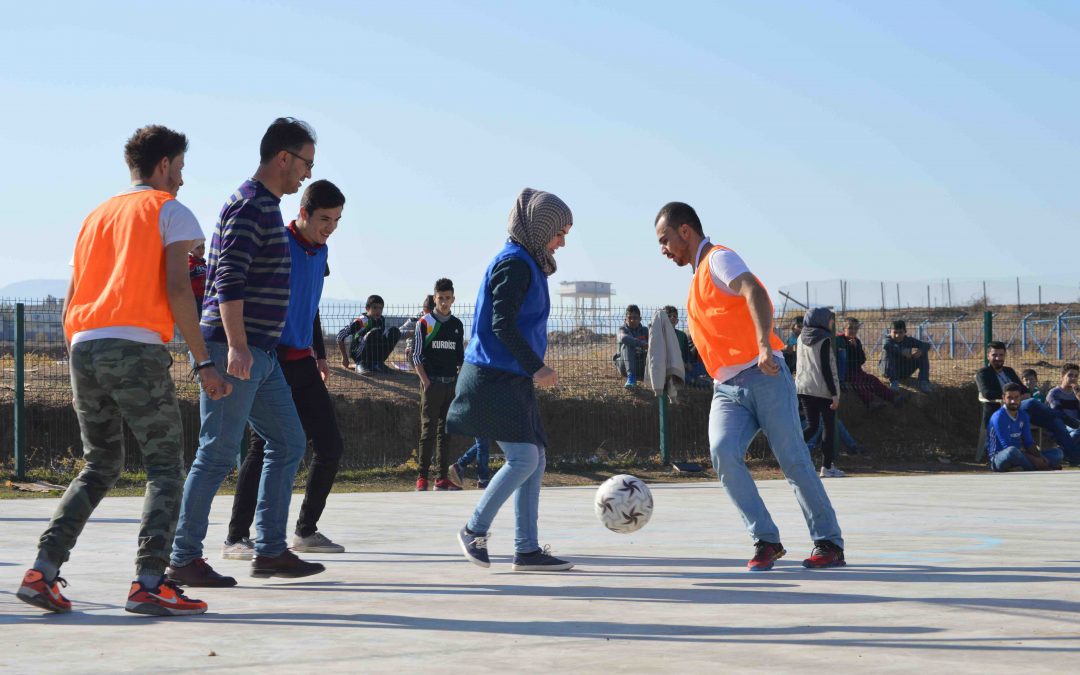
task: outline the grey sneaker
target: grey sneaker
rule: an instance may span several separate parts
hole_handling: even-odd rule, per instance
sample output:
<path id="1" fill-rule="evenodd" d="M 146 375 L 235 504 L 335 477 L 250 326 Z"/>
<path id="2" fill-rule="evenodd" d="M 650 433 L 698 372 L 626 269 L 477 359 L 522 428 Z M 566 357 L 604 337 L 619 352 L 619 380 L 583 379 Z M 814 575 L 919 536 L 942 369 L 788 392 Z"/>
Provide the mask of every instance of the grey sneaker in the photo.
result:
<path id="1" fill-rule="evenodd" d="M 294 534 L 292 540 L 291 550 L 300 552 L 315 553 L 345 553 L 345 547 L 333 542 L 320 532 L 317 531 L 310 536 L 304 537 Z"/>
<path id="2" fill-rule="evenodd" d="M 226 541 L 223 543 L 221 557 L 228 560 L 242 560 L 251 561 L 254 555 L 254 547 L 253 543 L 250 539 L 246 537 L 234 543 Z"/>
<path id="3" fill-rule="evenodd" d="M 549 555 L 550 546 L 546 545 L 542 549 L 531 553 L 515 553 L 512 567 L 513 571 L 564 571 L 573 568 L 573 563 L 559 559 Z"/>
<path id="4" fill-rule="evenodd" d="M 452 484 L 460 488 L 464 488 L 464 470 L 458 463 L 454 463 L 449 466 L 447 476 Z"/>

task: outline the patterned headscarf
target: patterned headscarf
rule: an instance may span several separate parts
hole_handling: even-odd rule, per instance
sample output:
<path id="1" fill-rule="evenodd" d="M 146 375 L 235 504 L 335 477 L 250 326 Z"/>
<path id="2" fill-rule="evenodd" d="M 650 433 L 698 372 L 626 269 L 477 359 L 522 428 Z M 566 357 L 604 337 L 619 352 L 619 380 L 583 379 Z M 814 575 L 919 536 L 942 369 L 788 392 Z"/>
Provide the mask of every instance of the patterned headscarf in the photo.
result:
<path id="1" fill-rule="evenodd" d="M 559 198 L 551 193 L 525 188 L 518 196 L 516 203 L 509 216 L 508 231 L 511 239 L 525 248 L 541 268 L 546 276 L 551 276 L 556 270 L 557 266 L 554 257 L 547 247 L 553 237 L 573 221 L 572 213 L 567 205 Z"/>

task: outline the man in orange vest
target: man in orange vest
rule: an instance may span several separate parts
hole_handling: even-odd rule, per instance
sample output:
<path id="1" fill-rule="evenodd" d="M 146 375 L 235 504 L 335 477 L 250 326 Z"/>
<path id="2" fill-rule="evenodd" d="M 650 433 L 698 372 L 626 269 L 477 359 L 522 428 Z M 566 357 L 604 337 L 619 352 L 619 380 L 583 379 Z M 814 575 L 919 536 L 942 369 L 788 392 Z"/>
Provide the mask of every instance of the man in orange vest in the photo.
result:
<path id="1" fill-rule="evenodd" d="M 70 612 L 71 604 L 59 590 L 68 583 L 58 575 L 89 517 L 121 473 L 124 463 L 121 420 L 127 422 L 145 457 L 147 484 L 136 559 L 136 579 L 131 586 L 125 610 L 149 615 L 188 615 L 205 613 L 207 603 L 186 597 L 164 574 L 177 521 L 184 481 L 181 419 L 171 372 L 173 357 L 163 345 L 172 339 L 175 323 L 191 351 L 200 383 L 208 397 L 220 399 L 232 390 L 212 363 L 200 330 L 188 274 L 187 254 L 204 236 L 192 212 L 175 200 L 182 178 L 187 142 L 185 135 L 155 124 L 137 130 L 125 145 L 125 159 L 131 171 L 132 187 L 102 203 L 87 217 L 79 233 L 72 262 L 73 272 L 65 300 L 63 319 L 70 360 L 73 403 L 81 428 L 85 467 L 70 484 L 40 542 L 38 559 L 26 574 L 16 595 L 23 601 L 54 613 Z"/>
<path id="2" fill-rule="evenodd" d="M 691 264 L 694 274 L 688 300 L 688 326 L 694 342 L 715 386 L 708 427 L 712 460 L 722 484 L 738 510 L 755 542 L 756 553 L 747 565 L 750 571 L 767 571 L 785 552 L 775 525 L 744 462 L 747 447 L 759 430 L 765 433 L 782 470 L 793 487 L 814 542 L 813 553 L 802 564 L 810 569 L 845 565 L 842 536 L 832 505 L 816 472 L 803 437 L 794 382 L 782 356 L 783 344 L 772 329 L 773 307 L 765 288 L 733 250 L 711 244 L 694 209 L 685 203 L 671 202 L 661 209 L 654 222 L 661 253 L 681 267 Z"/>

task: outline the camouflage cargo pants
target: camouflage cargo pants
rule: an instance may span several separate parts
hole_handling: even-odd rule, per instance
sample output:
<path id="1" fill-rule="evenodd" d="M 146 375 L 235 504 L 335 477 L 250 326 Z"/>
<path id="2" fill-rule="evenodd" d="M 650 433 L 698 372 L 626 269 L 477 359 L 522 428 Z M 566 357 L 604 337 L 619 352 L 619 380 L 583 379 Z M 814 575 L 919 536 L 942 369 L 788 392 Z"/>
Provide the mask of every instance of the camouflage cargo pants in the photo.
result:
<path id="1" fill-rule="evenodd" d="M 174 385 L 169 370 L 173 358 L 164 347 L 117 339 L 101 339 L 79 343 L 72 348 L 70 367 L 75 410 L 79 421 L 86 465 L 69 486 L 39 544 L 39 550 L 58 566 L 66 561 L 82 530 L 94 510 L 119 477 L 124 465 L 121 418 L 126 421 L 142 450 L 147 476 L 147 485 L 138 542 L 136 574 L 162 574 L 167 564 L 176 526 L 184 479 L 181 445 L 182 425 Z"/>

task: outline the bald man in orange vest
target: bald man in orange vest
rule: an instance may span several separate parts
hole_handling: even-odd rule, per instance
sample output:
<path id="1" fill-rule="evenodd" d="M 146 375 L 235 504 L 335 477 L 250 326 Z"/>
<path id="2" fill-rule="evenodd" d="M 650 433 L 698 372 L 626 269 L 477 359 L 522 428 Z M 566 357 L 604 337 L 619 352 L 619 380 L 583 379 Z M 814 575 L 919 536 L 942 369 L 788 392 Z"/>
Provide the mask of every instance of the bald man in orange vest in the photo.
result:
<path id="1" fill-rule="evenodd" d="M 816 472 L 803 437 L 794 382 L 782 356 L 783 343 L 772 330 L 773 307 L 765 288 L 733 250 L 713 244 L 704 234 L 700 220 L 692 207 L 678 201 L 666 204 L 656 217 L 655 228 L 662 254 L 681 267 L 690 264 L 694 274 L 688 298 L 688 325 L 694 343 L 715 385 L 708 429 L 712 459 L 722 485 L 739 511 L 755 543 L 755 556 L 747 563 L 750 571 L 767 571 L 786 553 L 777 530 L 745 463 L 746 448 L 759 430 L 764 432 L 786 478 L 792 484 L 814 543 L 812 555 L 802 562 L 807 569 L 844 566 L 843 539 L 832 505 Z"/>

